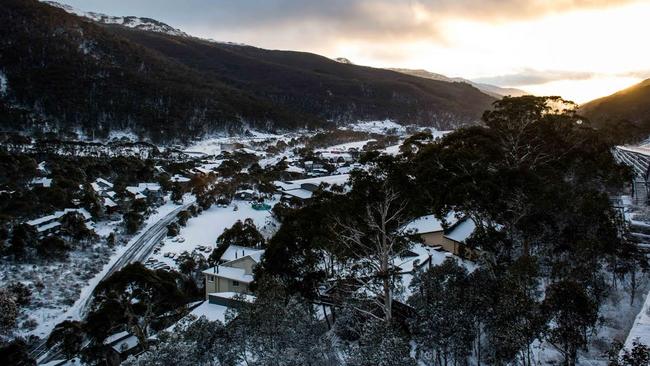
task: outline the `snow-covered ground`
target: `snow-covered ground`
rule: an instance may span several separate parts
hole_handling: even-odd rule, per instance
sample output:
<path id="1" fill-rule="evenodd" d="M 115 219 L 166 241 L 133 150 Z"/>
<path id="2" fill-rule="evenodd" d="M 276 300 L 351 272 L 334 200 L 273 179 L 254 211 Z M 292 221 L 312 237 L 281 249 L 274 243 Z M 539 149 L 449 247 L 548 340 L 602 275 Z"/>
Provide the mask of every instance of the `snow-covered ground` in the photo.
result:
<path id="1" fill-rule="evenodd" d="M 360 122 L 348 125 L 343 129 L 347 129 L 355 131 L 373 133 L 382 134 L 386 134 L 390 132 L 394 132 L 396 134 L 402 135 L 406 133 L 406 127 L 395 122 L 388 120 L 382 121 L 372 121 Z"/>
<path id="2" fill-rule="evenodd" d="M 221 153 L 221 144 L 235 143 L 248 144 L 254 142 L 266 140 L 281 141 L 288 141 L 292 138 L 300 135 L 295 133 L 281 135 L 261 132 L 257 131 L 248 131 L 250 136 L 240 136 L 218 135 L 207 137 L 198 141 L 191 145 L 188 146 L 183 150 L 193 152 L 200 152 L 209 155 L 217 155 Z"/>
<path id="3" fill-rule="evenodd" d="M 180 206 L 173 203 L 168 202 L 160 207 L 146 219 L 141 231 L 137 234 L 124 246 L 118 246 L 112 251 L 106 247 L 91 252 L 85 255 L 71 255 L 70 262 L 63 262 L 47 266 L 24 266 L 26 271 L 17 271 L 7 270 L 3 273 L 19 273 L 27 279 L 20 281 L 27 284 L 39 281 L 45 285 L 34 293 L 35 300 L 28 312 L 28 317 L 38 322 L 33 329 L 23 329 L 22 336 L 35 335 L 41 337 L 47 337 L 55 325 L 65 320 L 77 320 L 81 319 L 81 313 L 96 285 L 102 280 L 109 269 L 139 237 L 146 229 Z M 98 226 L 98 234 L 109 234 L 117 223 L 101 222 Z M 185 200 L 193 200 L 193 196 L 187 195 Z"/>
<path id="4" fill-rule="evenodd" d="M 210 249 L 203 252 L 206 258 L 216 245 L 216 239 L 222 234 L 224 230 L 231 227 L 236 221 L 251 218 L 259 230 L 265 237 L 269 237 L 279 226 L 271 216 L 271 212 L 266 210 L 260 211 L 253 209 L 250 202 L 237 200 L 227 207 L 221 207 L 214 205 L 209 209 L 203 212 L 198 216 L 189 219 L 186 226 L 182 227 L 177 237 L 164 239 L 162 249 L 149 257 L 166 264 L 173 268 L 178 267 L 172 258 L 164 257 L 165 252 L 179 254 L 185 251 L 191 253 L 199 246 L 204 246 Z M 276 196 L 271 200 L 266 201 L 271 207 L 278 202 L 280 196 Z"/>

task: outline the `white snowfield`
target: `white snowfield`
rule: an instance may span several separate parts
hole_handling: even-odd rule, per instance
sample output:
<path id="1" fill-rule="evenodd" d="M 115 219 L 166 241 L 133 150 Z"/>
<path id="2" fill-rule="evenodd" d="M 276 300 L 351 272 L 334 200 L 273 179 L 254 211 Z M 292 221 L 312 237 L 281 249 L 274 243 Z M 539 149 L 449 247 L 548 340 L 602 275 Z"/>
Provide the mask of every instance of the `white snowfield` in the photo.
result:
<path id="1" fill-rule="evenodd" d="M 209 209 L 202 212 L 199 216 L 190 218 L 185 227 L 181 227 L 178 237 L 185 239 L 181 241 L 176 241 L 172 238 L 163 239 L 163 245 L 159 252 L 149 256 L 174 268 L 178 266 L 172 258 L 164 257 L 165 253 L 171 253 L 180 254 L 184 252 L 192 253 L 199 246 L 209 247 L 210 251 L 205 251 L 206 258 L 216 246 L 216 241 L 219 236 L 239 220 L 243 222 L 246 218 L 251 218 L 260 232 L 267 238 L 277 229 L 278 225 L 272 217 L 271 212 L 266 210 L 260 211 L 253 209 L 250 202 L 234 200 L 232 204 L 226 207 L 221 207 L 214 205 Z M 275 195 L 273 199 L 265 202 L 271 206 L 275 205 L 279 200 L 279 196 Z M 236 205 L 237 211 L 233 210 Z"/>

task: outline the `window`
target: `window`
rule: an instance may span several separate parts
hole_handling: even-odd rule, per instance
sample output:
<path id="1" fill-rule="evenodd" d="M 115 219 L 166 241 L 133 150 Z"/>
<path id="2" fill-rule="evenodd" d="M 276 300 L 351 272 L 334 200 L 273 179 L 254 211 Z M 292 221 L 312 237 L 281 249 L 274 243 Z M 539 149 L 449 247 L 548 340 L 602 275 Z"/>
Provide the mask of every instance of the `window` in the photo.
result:
<path id="1" fill-rule="evenodd" d="M 212 276 L 207 276 L 207 281 L 211 283 L 214 282 L 214 277 Z"/>
<path id="2" fill-rule="evenodd" d="M 240 283 L 238 282 L 240 281 L 233 281 L 233 285 L 234 287 L 238 287 Z"/>

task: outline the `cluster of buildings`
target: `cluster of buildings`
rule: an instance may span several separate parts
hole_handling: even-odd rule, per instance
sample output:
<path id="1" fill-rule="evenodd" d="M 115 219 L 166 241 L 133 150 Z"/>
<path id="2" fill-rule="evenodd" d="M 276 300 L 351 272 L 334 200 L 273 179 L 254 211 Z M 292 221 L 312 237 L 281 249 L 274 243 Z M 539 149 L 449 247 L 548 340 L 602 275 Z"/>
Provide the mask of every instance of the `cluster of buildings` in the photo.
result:
<path id="1" fill-rule="evenodd" d="M 274 182 L 278 193 L 282 195 L 283 198 L 296 198 L 300 200 L 307 200 L 311 198 L 316 190 L 318 190 L 321 186 L 328 190 L 335 186 L 346 187 L 350 178 L 349 174 L 340 174 L 338 175 L 322 176 L 290 181 L 278 181 Z"/>
<path id="2" fill-rule="evenodd" d="M 25 224 L 35 230 L 39 237 L 45 237 L 59 232 L 62 226 L 63 218 L 69 214 L 76 214 L 81 217 L 88 228 L 92 230 L 93 228 L 92 216 L 88 211 L 82 208 L 69 208 L 64 210 L 53 212 L 55 213 L 36 219 L 27 221 Z"/>

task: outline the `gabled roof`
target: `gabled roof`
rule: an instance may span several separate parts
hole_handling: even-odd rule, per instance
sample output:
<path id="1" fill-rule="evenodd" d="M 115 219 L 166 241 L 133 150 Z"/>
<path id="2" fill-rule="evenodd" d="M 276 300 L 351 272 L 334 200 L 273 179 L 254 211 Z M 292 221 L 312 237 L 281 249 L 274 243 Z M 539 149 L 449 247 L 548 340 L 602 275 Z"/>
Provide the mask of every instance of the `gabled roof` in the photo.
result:
<path id="1" fill-rule="evenodd" d="M 468 218 L 463 220 L 456 225 L 452 227 L 449 231 L 445 236 L 446 237 L 457 242 L 463 242 L 469 238 L 472 234 L 476 228 L 476 224 L 473 220 Z"/>
<path id="2" fill-rule="evenodd" d="M 251 248 L 237 245 L 230 245 L 221 257 L 220 260 L 226 262 L 230 262 L 230 261 L 254 254 L 261 256 L 264 252 L 264 250 Z M 259 264 L 259 259 L 255 261 Z M 255 260 L 257 258 L 251 257 Z"/>
<path id="3" fill-rule="evenodd" d="M 443 231 L 442 221 L 438 219 L 435 215 L 427 215 L 418 218 L 412 221 L 404 227 L 404 231 L 413 231 L 413 233 L 422 234 Z M 447 225 L 454 225 L 458 220 L 454 211 L 450 211 L 445 217 L 445 221 Z"/>
<path id="4" fill-rule="evenodd" d="M 210 275 L 233 280 L 248 284 L 252 282 L 254 278 L 252 274 L 246 274 L 245 270 L 241 268 L 231 267 L 224 265 L 220 265 L 204 270 L 202 273 L 206 275 Z"/>

